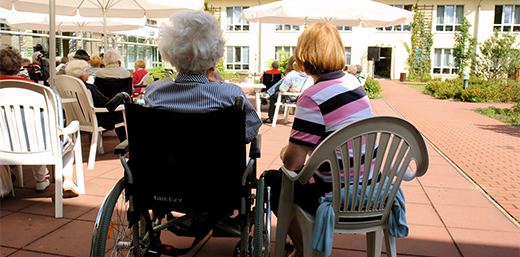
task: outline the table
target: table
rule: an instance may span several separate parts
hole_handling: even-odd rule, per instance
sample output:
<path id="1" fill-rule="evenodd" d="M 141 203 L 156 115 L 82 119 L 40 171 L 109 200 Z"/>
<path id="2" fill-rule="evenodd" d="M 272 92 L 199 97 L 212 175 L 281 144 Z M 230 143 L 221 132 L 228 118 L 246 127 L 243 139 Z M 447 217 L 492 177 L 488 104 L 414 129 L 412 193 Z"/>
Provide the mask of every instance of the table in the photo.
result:
<path id="1" fill-rule="evenodd" d="M 249 88 L 254 89 L 255 93 L 256 109 L 259 118 L 261 118 L 261 103 L 260 94 L 261 90 L 266 88 L 265 85 L 261 84 L 256 84 L 248 82 L 242 82 L 238 84 L 242 89 L 247 88 Z"/>

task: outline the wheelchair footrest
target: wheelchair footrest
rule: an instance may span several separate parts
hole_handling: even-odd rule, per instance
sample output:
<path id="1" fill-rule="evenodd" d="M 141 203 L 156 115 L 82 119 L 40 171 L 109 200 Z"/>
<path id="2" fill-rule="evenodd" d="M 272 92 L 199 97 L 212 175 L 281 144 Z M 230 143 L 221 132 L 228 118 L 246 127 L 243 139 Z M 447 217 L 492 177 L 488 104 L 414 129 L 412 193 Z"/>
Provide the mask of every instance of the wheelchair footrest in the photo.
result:
<path id="1" fill-rule="evenodd" d="M 178 256 L 187 254 L 192 248 L 183 249 L 179 249 L 169 245 L 163 244 L 158 244 L 156 245 L 151 247 L 148 251 L 149 253 L 154 254 L 158 254 L 170 256 Z"/>

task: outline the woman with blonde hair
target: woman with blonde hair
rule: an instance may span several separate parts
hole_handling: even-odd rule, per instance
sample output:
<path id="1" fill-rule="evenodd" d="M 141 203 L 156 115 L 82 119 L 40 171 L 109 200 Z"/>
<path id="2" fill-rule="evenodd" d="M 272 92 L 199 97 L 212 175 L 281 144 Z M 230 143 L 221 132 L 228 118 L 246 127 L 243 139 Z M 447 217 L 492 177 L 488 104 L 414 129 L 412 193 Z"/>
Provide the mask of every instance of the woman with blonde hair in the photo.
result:
<path id="1" fill-rule="evenodd" d="M 285 167 L 290 170 L 298 172 L 304 166 L 307 156 L 329 135 L 338 129 L 350 123 L 359 119 L 372 116 L 369 100 L 364 90 L 355 76 L 343 72 L 345 61 L 344 46 L 337 29 L 329 23 L 314 23 L 301 33 L 294 53 L 295 59 L 295 68 L 301 70 L 313 78 L 315 83 L 301 94 L 297 102 L 295 117 L 288 145 L 281 150 L 280 157 Z M 326 163 L 318 169 L 309 183 L 303 185 L 298 182 L 294 182 L 294 202 L 311 214 L 315 214 L 319 204 L 318 199 L 332 190 L 330 171 L 330 166 Z M 277 210 L 280 191 L 282 174 L 282 170 L 269 170 L 266 175 L 266 184 L 272 188 L 273 198 L 273 210 Z M 291 253 L 291 257 L 303 256 L 303 242 L 298 220 L 295 215 L 289 227 L 289 234 L 295 246 L 295 250 Z"/>
<path id="2" fill-rule="evenodd" d="M 89 64 L 90 64 L 89 71 L 89 76 L 93 76 L 95 72 L 103 68 L 101 68 L 102 61 L 101 57 L 97 56 L 94 56 L 90 59 Z"/>

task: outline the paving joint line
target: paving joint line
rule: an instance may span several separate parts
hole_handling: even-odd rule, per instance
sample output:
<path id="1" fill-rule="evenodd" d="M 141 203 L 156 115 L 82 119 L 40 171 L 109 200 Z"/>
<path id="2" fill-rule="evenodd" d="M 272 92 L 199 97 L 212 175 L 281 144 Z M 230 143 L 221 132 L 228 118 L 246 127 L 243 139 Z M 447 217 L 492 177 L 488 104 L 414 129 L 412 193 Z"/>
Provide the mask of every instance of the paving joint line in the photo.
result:
<path id="1" fill-rule="evenodd" d="M 520 223 L 510 214 L 492 198 L 472 179 L 453 162 L 443 153 L 429 140 L 425 136 L 421 134 L 425 141 L 438 153 L 460 174 L 468 181 L 493 205 L 507 218 L 520 230 Z M 387 102 L 383 96 L 383 101 L 402 118 L 406 118 L 394 108 L 391 104 Z"/>

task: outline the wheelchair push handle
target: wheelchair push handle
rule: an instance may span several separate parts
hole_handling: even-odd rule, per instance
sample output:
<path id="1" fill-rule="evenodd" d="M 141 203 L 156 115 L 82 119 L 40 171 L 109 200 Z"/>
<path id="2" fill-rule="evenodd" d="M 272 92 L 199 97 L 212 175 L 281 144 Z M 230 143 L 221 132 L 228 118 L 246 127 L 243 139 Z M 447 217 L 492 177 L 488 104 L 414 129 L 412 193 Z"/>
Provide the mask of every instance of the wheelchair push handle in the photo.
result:
<path id="1" fill-rule="evenodd" d="M 125 92 L 120 92 L 117 94 L 107 103 L 106 107 L 108 111 L 112 112 L 122 103 L 130 103 L 132 102 L 131 98 L 129 94 Z"/>

